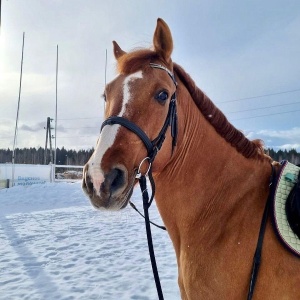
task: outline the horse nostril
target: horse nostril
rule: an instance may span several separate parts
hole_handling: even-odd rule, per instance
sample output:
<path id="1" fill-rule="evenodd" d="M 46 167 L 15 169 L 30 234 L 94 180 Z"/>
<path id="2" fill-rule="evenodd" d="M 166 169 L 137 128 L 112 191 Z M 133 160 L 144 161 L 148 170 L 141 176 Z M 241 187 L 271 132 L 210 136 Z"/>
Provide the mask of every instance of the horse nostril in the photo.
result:
<path id="1" fill-rule="evenodd" d="M 92 192 L 93 190 L 93 184 L 89 175 L 87 174 L 86 174 L 84 182 L 85 182 L 86 188 L 88 192 Z"/>
<path id="2" fill-rule="evenodd" d="M 113 191 L 118 189 L 119 187 L 123 186 L 125 182 L 125 178 L 124 173 L 123 171 L 117 168 L 114 169 L 115 176 L 114 180 L 112 182 L 111 186 Z"/>
<path id="3" fill-rule="evenodd" d="M 113 193 L 116 191 L 125 184 L 125 173 L 121 169 L 115 168 L 105 175 L 105 180 L 102 184 L 101 187 L 101 191 L 108 193 Z"/>

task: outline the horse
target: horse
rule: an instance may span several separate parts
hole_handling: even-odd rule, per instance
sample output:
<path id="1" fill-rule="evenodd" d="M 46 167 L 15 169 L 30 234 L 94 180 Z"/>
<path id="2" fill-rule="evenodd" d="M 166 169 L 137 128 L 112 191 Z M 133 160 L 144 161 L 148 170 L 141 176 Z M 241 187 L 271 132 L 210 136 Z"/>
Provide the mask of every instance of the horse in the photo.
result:
<path id="1" fill-rule="evenodd" d="M 151 167 L 155 188 L 155 199 L 158 209 L 174 247 L 178 266 L 178 282 L 182 299 L 247 299 L 252 264 L 260 229 L 261 221 L 270 190 L 269 184 L 272 171 L 278 172 L 280 165 L 264 153 L 262 140 L 250 141 L 240 130 L 236 129 L 182 67 L 172 61 L 173 41 L 170 29 L 166 23 L 159 18 L 153 35 L 153 47 L 149 49 L 138 49 L 126 52 L 113 40 L 113 50 L 117 63 L 118 76 L 105 86 L 104 97 L 106 102 L 105 119 L 114 116 L 128 120 L 138 126 L 151 141 L 155 140 L 164 126 L 174 94 L 176 93 L 177 138 L 175 144 L 172 126 L 165 127 L 165 137 L 160 149 L 156 148 L 156 157 L 150 163 L 145 142 L 132 130 L 120 123 L 110 123 L 103 127 L 94 152 L 84 168 L 83 189 L 96 209 L 119 210 L 127 206 L 134 187 L 137 183 L 136 175 L 138 171 L 146 175 Z M 300 260 L 284 248 L 278 240 L 272 227 L 270 215 L 267 217 L 260 269 L 254 293 L 254 299 L 300 299 Z"/>

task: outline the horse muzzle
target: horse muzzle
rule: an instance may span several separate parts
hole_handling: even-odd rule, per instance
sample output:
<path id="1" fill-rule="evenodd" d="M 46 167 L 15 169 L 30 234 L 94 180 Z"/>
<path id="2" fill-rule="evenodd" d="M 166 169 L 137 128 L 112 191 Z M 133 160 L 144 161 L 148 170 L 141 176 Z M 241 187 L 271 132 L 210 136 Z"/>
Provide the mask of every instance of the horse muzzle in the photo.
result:
<path id="1" fill-rule="evenodd" d="M 82 188 L 85 193 L 89 198 L 92 204 L 96 209 L 117 210 L 124 208 L 127 205 L 131 195 L 132 195 L 133 185 L 128 185 L 128 174 L 127 170 L 123 165 L 119 165 L 112 168 L 107 172 L 100 171 L 100 168 L 88 163 L 84 166 L 83 175 Z"/>

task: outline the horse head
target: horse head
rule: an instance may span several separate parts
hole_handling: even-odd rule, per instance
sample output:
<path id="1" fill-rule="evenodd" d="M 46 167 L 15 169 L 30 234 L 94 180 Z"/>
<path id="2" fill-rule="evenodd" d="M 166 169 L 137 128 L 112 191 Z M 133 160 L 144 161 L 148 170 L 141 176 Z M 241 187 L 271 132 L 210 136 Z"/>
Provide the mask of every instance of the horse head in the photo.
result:
<path id="1" fill-rule="evenodd" d="M 165 126 L 170 114 L 170 102 L 175 101 L 176 82 L 172 74 L 173 67 L 171 56 L 173 45 L 171 33 L 167 25 L 162 19 L 158 19 L 153 39 L 153 50 L 144 49 L 126 53 L 115 41 L 113 42 L 114 54 L 117 61 L 118 76 L 105 87 L 104 98 L 106 102 L 105 109 L 105 117 L 107 121 L 103 124 L 102 129 L 93 154 L 84 168 L 83 189 L 90 199 L 94 207 L 115 210 L 124 208 L 130 199 L 134 186 L 137 181 L 136 176 L 138 172 L 144 174 L 150 169 L 149 152 L 158 150 L 157 144 L 161 142 L 158 138 L 161 134 L 162 128 L 166 128 L 163 138 L 164 142 L 151 167 L 154 172 L 159 172 L 168 162 L 172 154 L 172 139 L 169 126 Z M 134 126 L 140 130 L 145 138 L 117 122 L 107 122 L 115 119 L 120 119 Z M 149 149 L 149 142 L 153 149 Z"/>

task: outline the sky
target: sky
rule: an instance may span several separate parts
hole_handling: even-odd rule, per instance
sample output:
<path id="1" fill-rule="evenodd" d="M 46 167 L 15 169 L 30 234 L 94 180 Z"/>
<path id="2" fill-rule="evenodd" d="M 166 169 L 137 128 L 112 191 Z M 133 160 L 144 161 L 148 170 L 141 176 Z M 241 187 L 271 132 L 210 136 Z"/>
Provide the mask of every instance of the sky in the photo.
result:
<path id="1" fill-rule="evenodd" d="M 190 74 L 197 84 L 225 114 L 231 123 L 241 130 L 251 139 L 260 138 L 265 142 L 265 146 L 276 150 L 296 148 L 300 152 L 300 9 L 298 0 L 237 1 L 233 0 L 191 1 L 143 0 L 50 0 L 2 0 L 0 44 L 0 148 L 12 148 L 14 135 L 18 101 L 21 62 L 22 36 L 25 31 L 23 73 L 18 128 L 17 147 L 45 147 L 45 129 L 47 117 L 55 118 L 55 100 L 56 48 L 58 44 L 58 93 L 57 148 L 88 149 L 95 146 L 104 113 L 102 94 L 105 86 L 105 54 L 107 49 L 107 83 L 116 76 L 116 65 L 112 50 L 112 41 L 116 40 L 125 51 L 140 47 L 151 47 L 157 17 L 164 18 L 171 30 L 174 44 L 173 61 L 179 64 Z"/>

